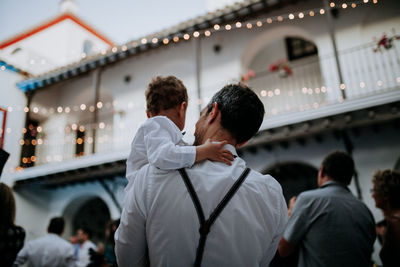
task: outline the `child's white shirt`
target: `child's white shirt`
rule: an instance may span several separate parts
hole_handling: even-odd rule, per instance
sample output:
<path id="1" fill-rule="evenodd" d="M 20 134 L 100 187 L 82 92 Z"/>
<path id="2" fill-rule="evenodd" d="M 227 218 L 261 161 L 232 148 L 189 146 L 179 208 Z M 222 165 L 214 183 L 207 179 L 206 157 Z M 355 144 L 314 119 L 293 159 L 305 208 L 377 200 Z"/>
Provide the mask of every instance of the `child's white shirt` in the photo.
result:
<path id="1" fill-rule="evenodd" d="M 194 164 L 196 156 L 196 146 L 186 146 L 182 139 L 183 135 L 177 126 L 166 116 L 156 116 L 146 120 L 146 121 L 138 130 L 132 142 L 130 154 L 127 160 L 126 178 L 128 179 L 128 186 L 133 183 L 137 172 L 140 168 L 149 163 L 157 168 L 166 170 L 183 168 L 192 166 Z"/>

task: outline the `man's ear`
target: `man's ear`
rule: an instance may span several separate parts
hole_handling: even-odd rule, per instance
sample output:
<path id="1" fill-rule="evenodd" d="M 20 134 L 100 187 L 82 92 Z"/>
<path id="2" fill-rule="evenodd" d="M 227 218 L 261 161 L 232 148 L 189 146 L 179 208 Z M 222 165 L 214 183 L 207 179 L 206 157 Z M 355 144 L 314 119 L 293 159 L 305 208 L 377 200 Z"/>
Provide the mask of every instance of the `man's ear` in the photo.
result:
<path id="1" fill-rule="evenodd" d="M 218 105 L 215 101 L 212 105 L 212 108 L 209 114 L 209 123 L 211 123 L 216 119 L 220 112 L 218 108 Z"/>
<path id="2" fill-rule="evenodd" d="M 180 117 L 185 116 L 186 114 L 187 106 L 187 102 L 182 102 L 179 108 L 179 113 Z"/>
<path id="3" fill-rule="evenodd" d="M 149 111 L 146 111 L 147 118 L 150 118 L 151 116 L 151 115 Z"/>

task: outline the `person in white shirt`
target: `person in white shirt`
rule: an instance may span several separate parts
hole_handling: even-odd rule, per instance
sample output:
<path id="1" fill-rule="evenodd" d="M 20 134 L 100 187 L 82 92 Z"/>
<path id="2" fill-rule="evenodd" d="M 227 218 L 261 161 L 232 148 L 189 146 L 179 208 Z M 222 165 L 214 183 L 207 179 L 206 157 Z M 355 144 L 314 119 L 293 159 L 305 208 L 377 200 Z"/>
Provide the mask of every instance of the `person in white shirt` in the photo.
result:
<path id="1" fill-rule="evenodd" d="M 210 142 L 197 146 L 185 146 L 182 139 L 183 135 L 180 131 L 184 130 L 188 98 L 186 88 L 180 79 L 173 76 L 162 77 L 158 76 L 151 81 L 145 93 L 146 99 L 146 112 L 148 119 L 138 130 L 131 144 L 131 151 L 127 161 L 127 167 L 126 176 L 128 180 L 128 185 L 126 191 L 130 188 L 138 170 L 145 165 L 149 163 L 160 169 L 168 170 L 191 166 L 195 163 L 207 159 L 223 162 L 229 165 L 233 159 L 233 155 L 227 150 L 222 148 L 226 143 L 225 141 L 219 142 Z"/>
<path id="2" fill-rule="evenodd" d="M 90 251 L 91 249 L 97 252 L 97 246 L 91 241 L 90 240 L 91 231 L 86 227 L 82 227 L 77 230 L 77 235 L 76 235 L 78 243 L 80 244 L 77 257 L 76 263 L 77 267 L 86 267 L 90 262 Z"/>
<path id="3" fill-rule="evenodd" d="M 133 185 L 128 191 L 121 216 L 121 222 L 115 234 L 115 248 L 118 266 L 194 266 L 267 266 L 277 251 L 277 247 L 287 222 L 287 208 L 280 185 L 273 177 L 251 170 L 246 177 L 247 170 L 245 161 L 237 156 L 236 149 L 247 141 L 258 131 L 264 116 L 264 108 L 262 103 L 254 92 L 245 85 L 228 85 L 215 94 L 208 106 L 201 113 L 195 129 L 195 145 L 202 144 L 208 139 L 219 141 L 226 140 L 224 148 L 229 150 L 236 156 L 231 165 L 207 160 L 188 168 L 177 170 L 162 170 L 148 164 L 139 170 Z M 233 184 L 238 185 L 237 190 L 230 199 L 225 197 Z M 222 199 L 228 199 L 222 211 L 217 208 Z M 210 220 L 205 221 L 211 214 L 220 214 Z M 201 245 L 200 238 L 204 241 Z"/>
<path id="4" fill-rule="evenodd" d="M 75 261 L 73 252 L 73 248 L 70 243 L 60 237 L 62 235 L 64 228 L 64 219 L 61 217 L 51 218 L 48 228 L 48 234 L 44 236 L 28 242 L 27 243 L 18 254 L 13 266 L 19 266 L 27 262 L 29 267 L 52 267 L 56 266 L 61 267 L 68 266 L 75 266 Z"/>

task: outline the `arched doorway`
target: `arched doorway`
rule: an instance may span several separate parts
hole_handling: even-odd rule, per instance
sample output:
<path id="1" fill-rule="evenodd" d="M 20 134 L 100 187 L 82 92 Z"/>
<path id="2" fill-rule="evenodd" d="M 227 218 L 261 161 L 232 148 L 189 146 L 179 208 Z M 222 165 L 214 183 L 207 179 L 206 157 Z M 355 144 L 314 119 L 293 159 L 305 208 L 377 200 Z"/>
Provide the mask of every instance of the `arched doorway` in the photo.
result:
<path id="1" fill-rule="evenodd" d="M 299 111 L 315 108 L 325 104 L 326 96 L 328 89 L 325 84 L 321 70 L 320 61 L 318 55 L 318 49 L 316 45 L 302 29 L 290 27 L 277 27 L 277 28 L 263 33 L 252 41 L 246 49 L 243 55 L 242 62 L 242 80 L 247 82 L 250 87 L 259 95 L 264 104 L 266 112 L 266 116 Z"/>
<path id="2" fill-rule="evenodd" d="M 285 162 L 283 163 L 278 163 L 274 165 L 269 167 L 261 173 L 265 174 L 269 174 L 273 176 L 281 185 L 283 190 L 283 194 L 287 203 L 288 203 L 291 197 L 299 195 L 301 192 L 317 188 L 317 180 L 318 170 L 312 166 L 299 162 Z"/>
<path id="3" fill-rule="evenodd" d="M 73 218 L 72 225 L 74 234 L 81 227 L 85 226 L 90 230 L 92 235 L 91 240 L 95 243 L 99 241 L 103 241 L 105 236 L 105 231 L 107 224 L 110 220 L 110 213 L 108 208 L 104 201 L 98 197 L 96 197 L 88 200 L 83 204 L 78 209 Z"/>

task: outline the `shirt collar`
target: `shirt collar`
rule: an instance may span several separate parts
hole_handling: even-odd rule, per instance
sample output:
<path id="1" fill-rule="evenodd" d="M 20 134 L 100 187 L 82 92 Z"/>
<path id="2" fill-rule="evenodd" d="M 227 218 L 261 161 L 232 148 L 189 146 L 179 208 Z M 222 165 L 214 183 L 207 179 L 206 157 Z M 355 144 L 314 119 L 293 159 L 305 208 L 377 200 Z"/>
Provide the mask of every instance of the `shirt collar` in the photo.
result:
<path id="1" fill-rule="evenodd" d="M 339 186 L 344 188 L 348 190 L 349 190 L 347 186 L 342 183 L 332 180 L 330 180 L 326 182 L 320 187 L 323 188 L 330 186 Z"/>
<path id="2" fill-rule="evenodd" d="M 237 151 L 236 150 L 234 146 L 230 144 L 226 144 L 225 146 L 224 144 L 224 149 L 228 150 L 233 154 L 235 158 L 238 157 Z"/>

